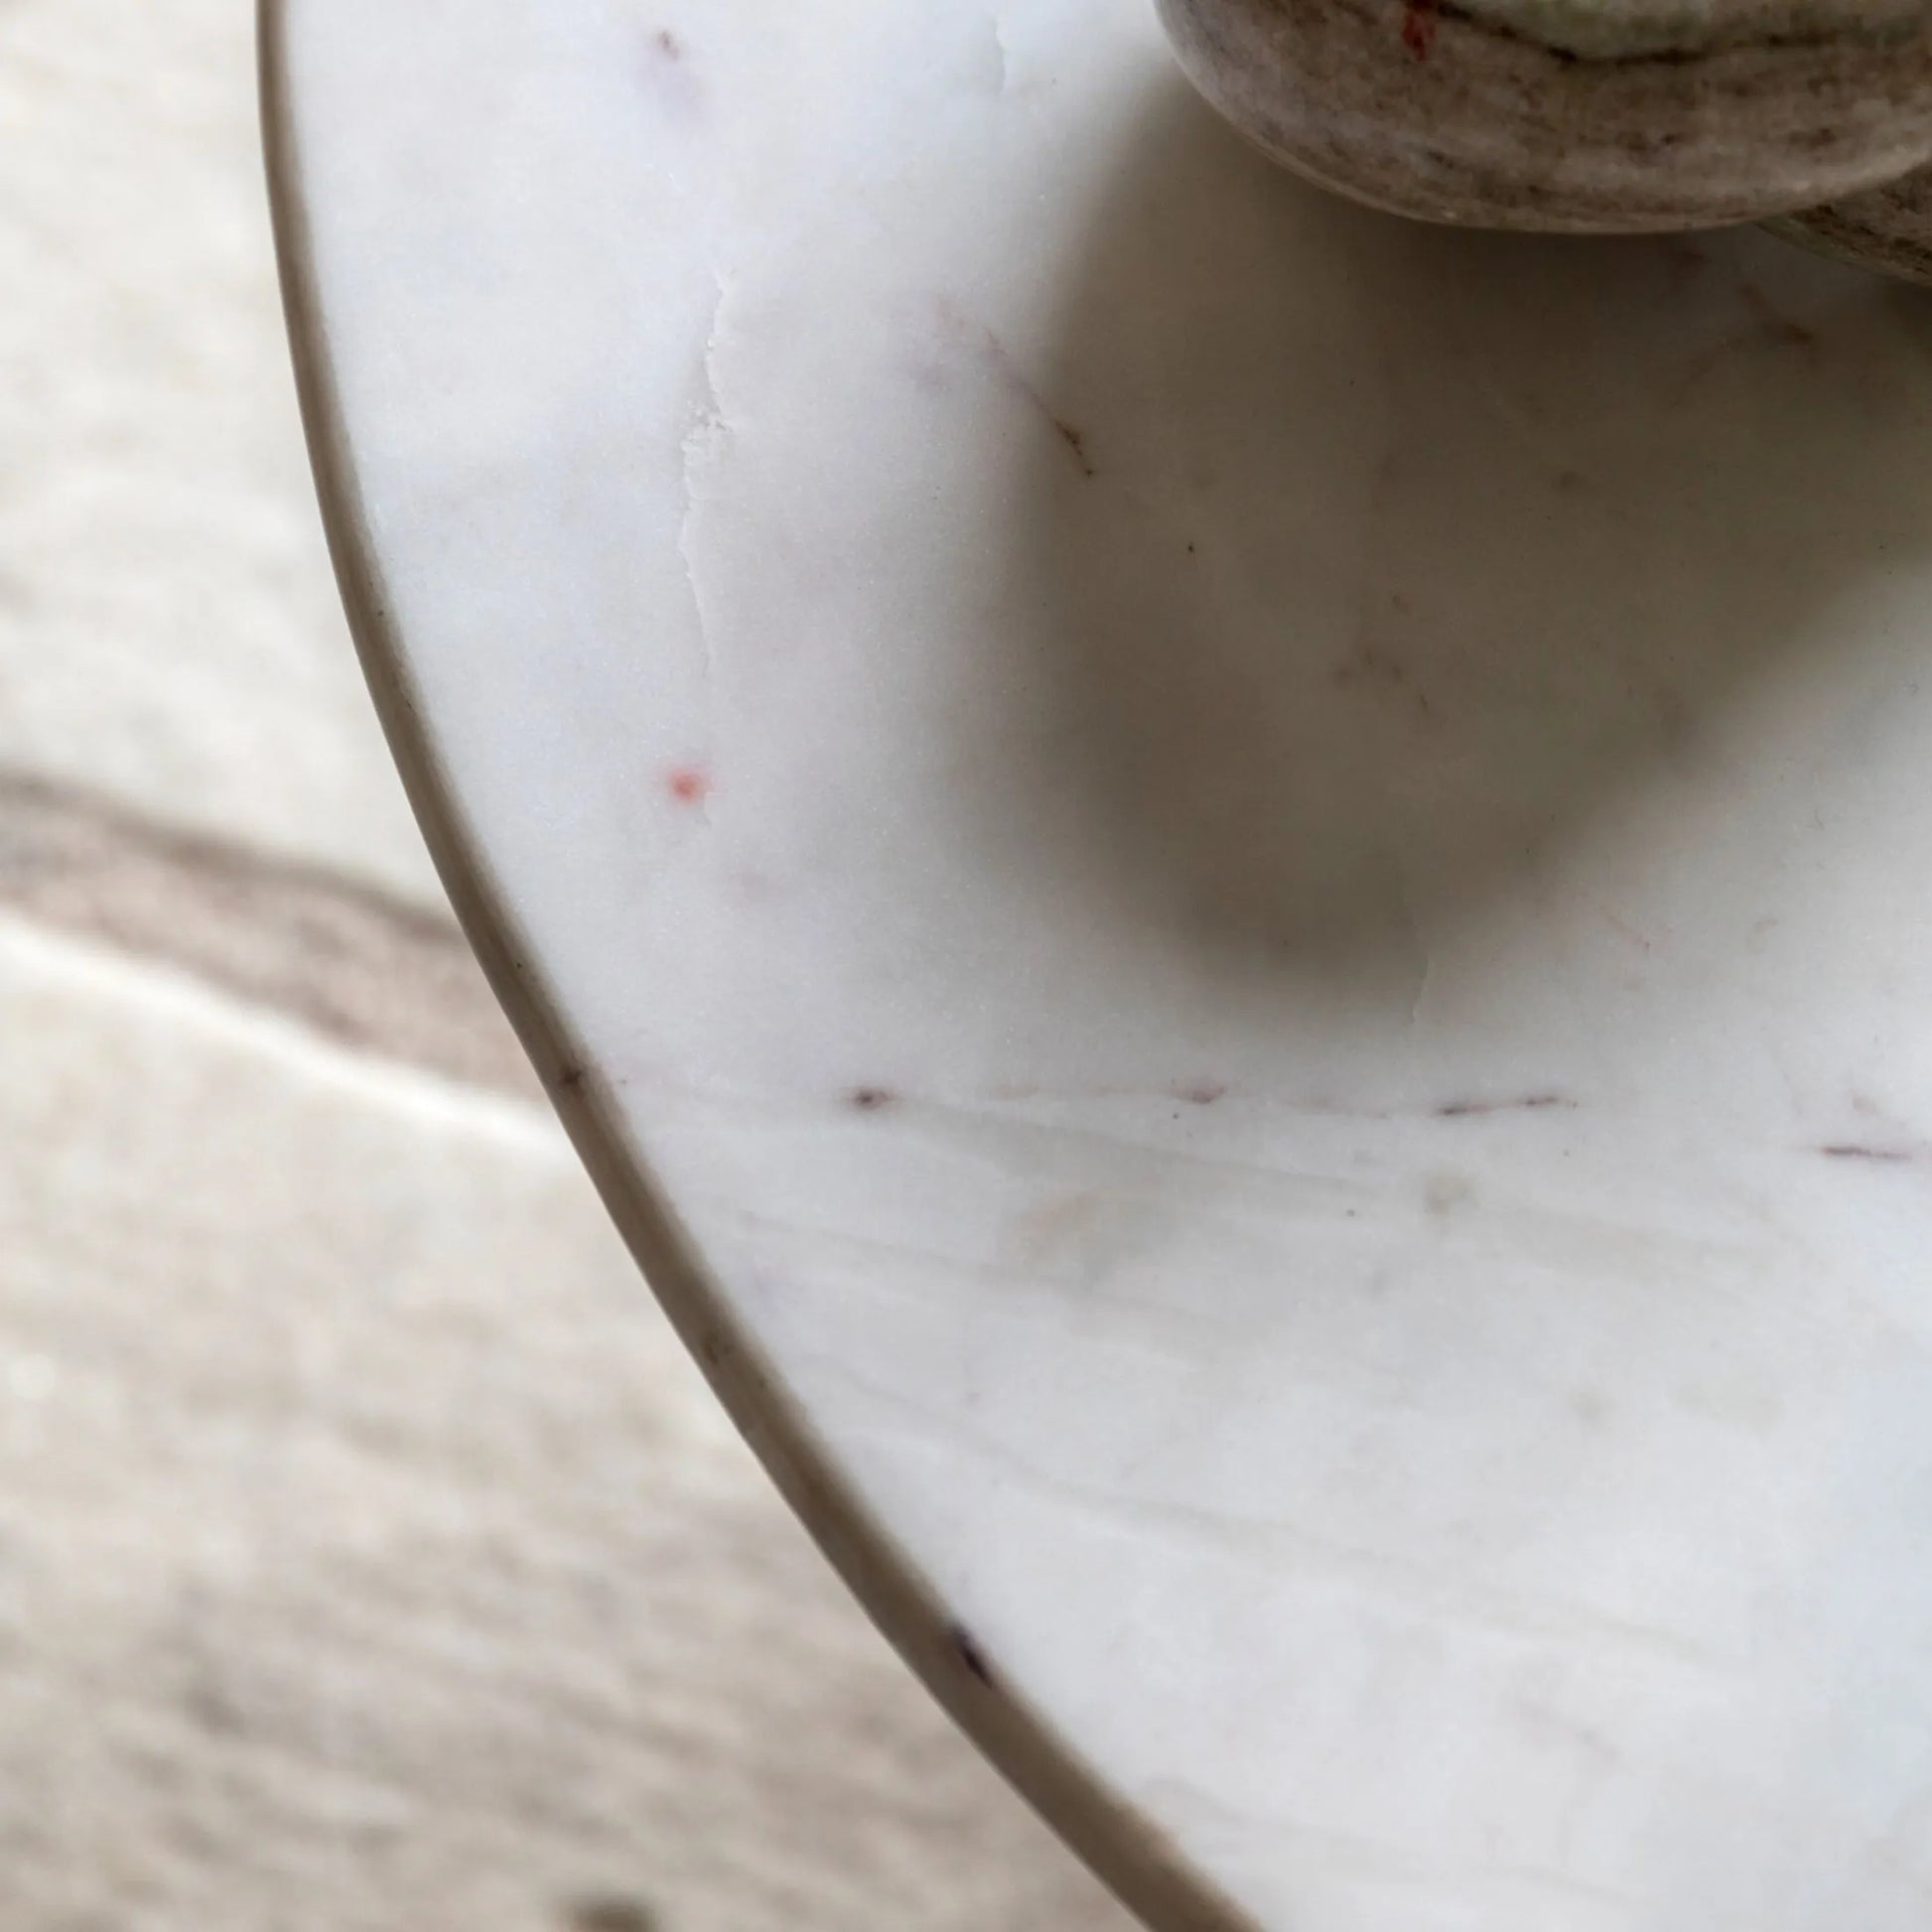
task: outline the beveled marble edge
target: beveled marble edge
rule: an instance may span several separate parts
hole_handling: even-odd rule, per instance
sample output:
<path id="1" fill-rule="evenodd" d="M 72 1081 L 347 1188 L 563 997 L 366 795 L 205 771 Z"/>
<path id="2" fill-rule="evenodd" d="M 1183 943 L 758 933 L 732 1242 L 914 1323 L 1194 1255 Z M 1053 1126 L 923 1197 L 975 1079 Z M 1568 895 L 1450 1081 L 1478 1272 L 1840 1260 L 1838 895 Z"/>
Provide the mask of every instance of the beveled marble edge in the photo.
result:
<path id="1" fill-rule="evenodd" d="M 819 1436 L 732 1311 L 579 1045 L 514 919 L 474 829 L 465 822 L 395 625 L 333 372 L 301 178 L 288 59 L 287 0 L 257 0 L 258 83 L 270 216 L 299 407 L 331 561 L 362 671 L 406 795 L 457 918 L 605 1207 L 674 1328 L 737 1429 L 803 1526 L 884 1636 L 978 1748 L 1125 1904 L 1159 1932 L 1258 1932 L 1254 1921 L 1179 1858 L 1158 1825 L 1120 1799 L 1003 1678 L 999 1667 L 915 1570 L 888 1528 L 844 1487 Z"/>

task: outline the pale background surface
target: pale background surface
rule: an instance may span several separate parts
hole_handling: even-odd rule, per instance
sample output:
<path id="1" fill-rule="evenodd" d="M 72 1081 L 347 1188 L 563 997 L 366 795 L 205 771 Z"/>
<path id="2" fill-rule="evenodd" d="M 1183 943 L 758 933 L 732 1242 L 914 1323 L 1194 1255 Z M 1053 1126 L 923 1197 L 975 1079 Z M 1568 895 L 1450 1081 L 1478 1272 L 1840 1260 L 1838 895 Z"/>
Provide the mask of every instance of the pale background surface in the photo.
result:
<path id="1" fill-rule="evenodd" d="M 844 1596 L 729 1432 L 616 1244 L 451 926 L 372 722 L 330 585 L 296 429 L 257 163 L 246 0 L 17 0 L 0 12 L 0 1921 L 12 1932 L 645 1932 L 886 1927 L 1119 1928 L 1126 1920 L 950 1729 Z"/>

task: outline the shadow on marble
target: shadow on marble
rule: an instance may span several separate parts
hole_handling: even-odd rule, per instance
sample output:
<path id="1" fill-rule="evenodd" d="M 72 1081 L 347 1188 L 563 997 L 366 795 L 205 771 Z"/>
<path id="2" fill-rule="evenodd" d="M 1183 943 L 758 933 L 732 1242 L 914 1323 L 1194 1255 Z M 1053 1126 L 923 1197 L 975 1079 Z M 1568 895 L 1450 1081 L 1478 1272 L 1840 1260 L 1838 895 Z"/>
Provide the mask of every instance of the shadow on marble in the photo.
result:
<path id="1" fill-rule="evenodd" d="M 1647 797 L 1725 786 L 1729 760 L 1749 758 L 1748 709 L 1796 660 L 1846 648 L 1834 607 L 1932 547 L 1916 377 L 1926 327 L 1900 328 L 1898 292 L 1748 232 L 1636 242 L 1512 238 L 1418 227 L 1338 203 L 1268 167 L 1177 89 L 1158 95 L 1130 134 L 1066 284 L 1040 391 L 1054 432 L 1019 446 L 986 510 L 1005 548 L 1017 707 L 1002 777 L 1031 791 L 1044 835 L 1025 843 L 1024 863 L 1206 967 L 1379 984 L 1378 965 L 1414 961 L 1419 926 L 1440 933 L 1523 898 L 1603 822 Z"/>

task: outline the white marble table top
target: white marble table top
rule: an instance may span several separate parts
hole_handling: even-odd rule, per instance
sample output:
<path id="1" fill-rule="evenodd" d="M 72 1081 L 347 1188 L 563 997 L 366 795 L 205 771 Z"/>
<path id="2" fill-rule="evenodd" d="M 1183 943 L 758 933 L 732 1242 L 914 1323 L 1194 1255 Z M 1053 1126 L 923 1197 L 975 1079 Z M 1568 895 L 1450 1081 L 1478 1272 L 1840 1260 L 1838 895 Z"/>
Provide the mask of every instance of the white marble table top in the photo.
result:
<path id="1" fill-rule="evenodd" d="M 1065 1834 L 1154 1924 L 1359 1932 L 1925 1932 L 1932 1880 L 1932 303 L 1748 234 L 1650 244 L 1513 241 L 1417 229 L 1325 201 L 1252 157 L 1184 88 L 1137 0 L 282 0 L 267 13 L 269 121 L 299 360 L 345 593 L 406 776 L 477 942 L 652 1283 L 788 1494 L 913 1665 Z"/>

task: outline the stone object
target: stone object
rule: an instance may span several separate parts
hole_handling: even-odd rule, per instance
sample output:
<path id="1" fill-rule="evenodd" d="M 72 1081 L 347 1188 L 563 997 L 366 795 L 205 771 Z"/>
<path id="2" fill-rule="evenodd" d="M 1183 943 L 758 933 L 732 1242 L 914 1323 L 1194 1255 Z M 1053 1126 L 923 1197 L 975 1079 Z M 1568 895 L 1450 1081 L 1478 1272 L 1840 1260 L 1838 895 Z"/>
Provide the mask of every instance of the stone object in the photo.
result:
<path id="1" fill-rule="evenodd" d="M 1622 232 L 1674 230 L 1779 215 L 1879 188 L 1932 158 L 1932 8 L 1914 0 L 1157 0 L 1162 18 L 1188 76 L 1227 118 L 1271 155 L 1331 190 L 1397 212 L 1438 221 L 1518 229 Z"/>

